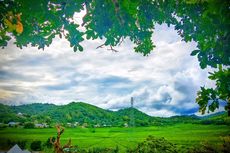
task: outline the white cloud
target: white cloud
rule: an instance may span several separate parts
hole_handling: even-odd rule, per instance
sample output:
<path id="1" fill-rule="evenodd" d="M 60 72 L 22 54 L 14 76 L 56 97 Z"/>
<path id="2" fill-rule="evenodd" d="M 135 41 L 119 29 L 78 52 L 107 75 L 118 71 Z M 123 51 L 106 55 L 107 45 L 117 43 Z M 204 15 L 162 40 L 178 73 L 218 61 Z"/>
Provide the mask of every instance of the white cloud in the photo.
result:
<path id="1" fill-rule="evenodd" d="M 6 49 L 1 50 L 0 65 L 0 99 L 1 103 L 14 104 L 37 102 L 46 102 L 58 104 L 65 104 L 74 100 L 87 102 L 108 109 L 116 109 L 129 107 L 130 96 L 135 97 L 135 106 L 151 115 L 165 116 L 194 113 L 197 109 L 197 104 L 195 104 L 195 99 L 196 93 L 200 86 L 206 84 L 211 84 L 207 79 L 207 70 L 201 70 L 196 57 L 191 57 L 190 53 L 196 46 L 195 42 L 188 43 L 182 42 L 173 27 L 168 28 L 164 25 L 162 26 L 156 25 L 155 32 L 153 38 L 155 45 L 157 46 L 149 56 L 145 57 L 140 54 L 133 51 L 133 45 L 129 40 L 125 40 L 124 44 L 115 48 L 120 51 L 117 53 L 109 51 L 106 48 L 94 49 L 98 46 L 103 43 L 103 40 L 89 41 L 83 42 L 84 52 L 73 52 L 66 40 L 62 40 L 55 38 L 52 45 L 43 51 L 32 47 L 23 48 L 23 50 L 16 48 L 11 42 Z M 75 22 L 80 22 L 77 18 Z"/>

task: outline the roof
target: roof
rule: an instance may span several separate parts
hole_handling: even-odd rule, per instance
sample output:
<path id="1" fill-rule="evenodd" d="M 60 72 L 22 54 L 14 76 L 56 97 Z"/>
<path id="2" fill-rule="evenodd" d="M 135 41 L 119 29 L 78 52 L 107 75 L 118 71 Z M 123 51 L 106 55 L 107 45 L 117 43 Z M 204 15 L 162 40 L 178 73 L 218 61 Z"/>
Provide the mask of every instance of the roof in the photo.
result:
<path id="1" fill-rule="evenodd" d="M 43 126 L 43 124 L 34 124 L 38 126 Z"/>
<path id="2" fill-rule="evenodd" d="M 6 153 L 21 153 L 22 151 L 20 147 L 16 144 L 17 145 L 15 145 Z"/>
<path id="3" fill-rule="evenodd" d="M 23 150 L 23 152 L 20 147 L 16 144 L 17 145 L 15 145 L 6 153 L 32 153 L 27 150 Z"/>
<path id="4" fill-rule="evenodd" d="M 18 124 L 15 122 L 10 122 L 7 124 Z"/>
<path id="5" fill-rule="evenodd" d="M 32 153 L 27 150 L 24 150 L 20 153 Z"/>

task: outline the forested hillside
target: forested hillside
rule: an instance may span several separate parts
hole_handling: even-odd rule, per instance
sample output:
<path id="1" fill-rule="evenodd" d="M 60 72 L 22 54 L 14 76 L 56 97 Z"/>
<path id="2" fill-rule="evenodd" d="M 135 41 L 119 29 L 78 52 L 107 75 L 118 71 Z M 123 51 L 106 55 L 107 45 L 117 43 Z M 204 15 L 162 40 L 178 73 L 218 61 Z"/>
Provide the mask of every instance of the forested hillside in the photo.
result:
<path id="1" fill-rule="evenodd" d="M 228 117 L 226 113 L 221 113 L 216 115 L 212 115 L 204 117 L 197 117 L 196 115 L 186 116 L 174 116 L 167 118 L 150 116 L 142 112 L 135 108 L 127 108 L 116 111 L 112 111 L 103 109 L 92 105 L 81 102 L 73 102 L 66 105 L 43 104 L 35 103 L 37 104 L 32 104 L 16 106 L 9 106 L 0 104 L 0 122 L 2 123 L 15 122 L 26 123 L 30 122 L 35 123 L 45 123 L 49 125 L 53 125 L 58 123 L 65 125 L 74 125 L 91 127 L 116 126 L 144 126 L 159 125 L 163 126 L 166 125 L 170 125 L 178 123 L 190 123 L 213 124 L 229 124 L 230 122 Z"/>

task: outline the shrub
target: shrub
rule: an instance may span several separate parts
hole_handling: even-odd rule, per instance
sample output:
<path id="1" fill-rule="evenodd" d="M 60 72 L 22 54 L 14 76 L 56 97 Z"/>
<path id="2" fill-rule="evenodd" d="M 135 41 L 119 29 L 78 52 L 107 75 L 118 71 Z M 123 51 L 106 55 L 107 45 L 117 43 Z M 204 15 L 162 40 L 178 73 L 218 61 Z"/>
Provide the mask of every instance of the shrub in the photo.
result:
<path id="1" fill-rule="evenodd" d="M 9 139 L 7 141 L 7 147 L 11 148 L 12 147 L 16 144 L 22 149 L 25 149 L 27 141 L 24 140 L 20 141 L 13 141 Z"/>
<path id="2" fill-rule="evenodd" d="M 230 148 L 230 136 L 223 138 L 223 143 L 221 147 L 222 152 L 225 153 L 229 152 Z"/>
<path id="3" fill-rule="evenodd" d="M 26 149 L 26 143 L 28 142 L 24 141 L 17 141 L 18 146 L 22 149 Z"/>
<path id="4" fill-rule="evenodd" d="M 33 141 L 30 146 L 31 150 L 36 151 L 41 151 L 42 150 L 42 146 L 41 143 L 42 145 L 41 141 Z"/>
<path id="5" fill-rule="evenodd" d="M 127 150 L 127 153 L 177 153 L 178 151 L 176 150 L 176 146 L 169 142 L 163 138 L 156 138 L 152 136 L 148 136 L 148 137 L 145 141 L 138 144 L 138 146 L 133 149 Z"/>
<path id="6" fill-rule="evenodd" d="M 212 145 L 208 143 L 204 143 L 200 145 L 193 148 L 189 149 L 188 153 L 219 153 L 218 149 L 219 151 L 219 149 Z"/>
<path id="7" fill-rule="evenodd" d="M 45 141 L 44 146 L 48 148 L 52 148 L 52 143 L 50 142 L 50 138 L 48 138 L 46 142 Z M 51 138 L 53 143 L 55 141 L 55 137 L 54 137 Z"/>
<path id="8" fill-rule="evenodd" d="M 230 137 L 228 136 L 223 138 L 223 142 L 222 143 L 218 145 L 219 144 L 212 144 L 205 142 L 198 146 L 197 146 L 194 148 L 189 149 L 188 153 L 229 153 L 230 147 Z"/>
<path id="9" fill-rule="evenodd" d="M 5 128 L 9 126 L 6 124 L 1 123 L 3 124 L 1 124 L 0 122 L 0 128 Z"/>
<path id="10" fill-rule="evenodd" d="M 28 122 L 29 123 L 25 123 L 24 128 L 28 129 L 35 128 L 35 127 L 34 123 Z"/>

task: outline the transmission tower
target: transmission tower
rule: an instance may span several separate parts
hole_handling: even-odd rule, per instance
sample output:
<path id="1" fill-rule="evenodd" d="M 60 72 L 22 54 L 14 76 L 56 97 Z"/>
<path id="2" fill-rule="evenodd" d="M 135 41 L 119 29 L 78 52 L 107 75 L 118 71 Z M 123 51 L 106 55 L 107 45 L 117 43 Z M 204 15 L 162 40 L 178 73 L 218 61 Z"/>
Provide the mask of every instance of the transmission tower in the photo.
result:
<path id="1" fill-rule="evenodd" d="M 133 108 L 134 99 L 135 98 L 131 97 L 131 108 Z"/>
<path id="2" fill-rule="evenodd" d="M 134 99 L 132 96 L 130 101 L 131 105 L 131 110 L 130 114 L 131 112 L 130 117 L 130 127 L 135 127 L 135 123 L 134 112 Z"/>

